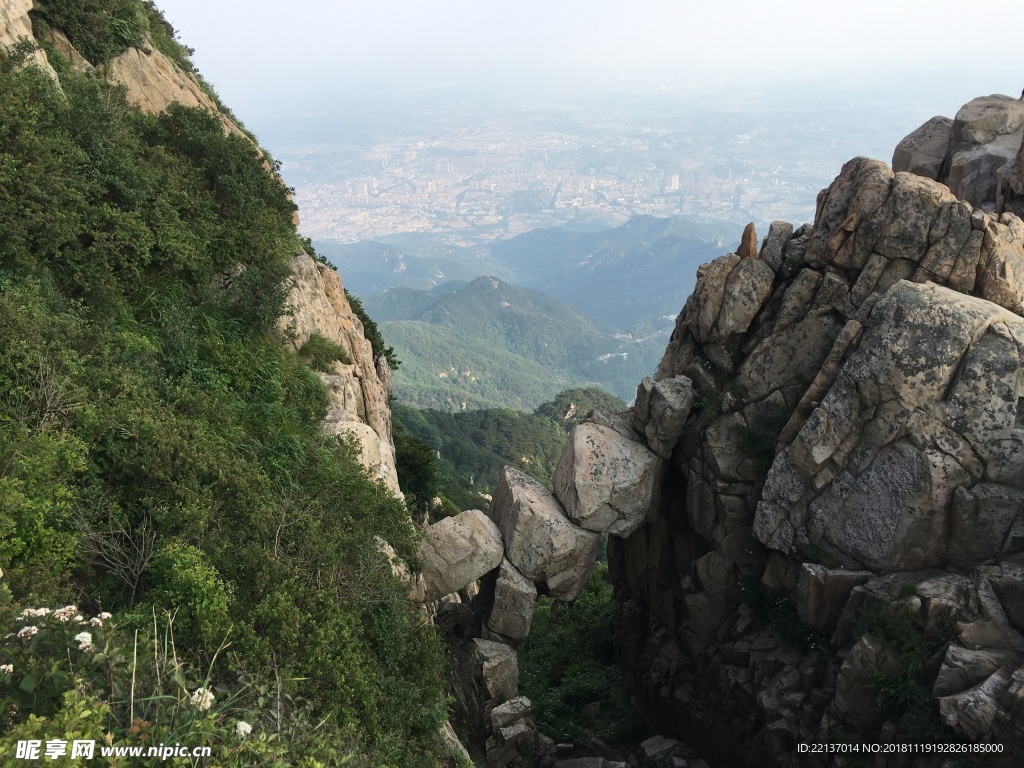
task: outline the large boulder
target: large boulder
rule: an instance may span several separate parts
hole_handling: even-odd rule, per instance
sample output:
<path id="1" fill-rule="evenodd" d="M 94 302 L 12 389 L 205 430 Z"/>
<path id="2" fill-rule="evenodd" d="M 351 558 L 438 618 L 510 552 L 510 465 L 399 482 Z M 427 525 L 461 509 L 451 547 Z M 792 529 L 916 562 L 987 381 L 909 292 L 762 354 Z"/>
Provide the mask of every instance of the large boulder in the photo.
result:
<path id="1" fill-rule="evenodd" d="M 502 538 L 497 526 L 479 510 L 467 510 L 455 516 L 446 518 L 428 527 L 419 550 L 423 565 L 422 575 L 428 599 L 438 597 L 458 591 L 499 566 L 502 560 L 503 547 Z"/>
<path id="2" fill-rule="evenodd" d="M 1018 210 L 1019 206 L 1007 205 L 1007 198 L 1024 193 L 1020 161 L 1024 131 L 1024 100 L 1002 95 L 993 95 L 974 99 L 959 110 L 954 121 L 944 117 L 934 117 L 903 139 L 894 151 L 892 167 L 895 172 L 905 171 L 932 179 L 947 185 L 954 196 L 974 206 L 992 210 Z"/>
<path id="3" fill-rule="evenodd" d="M 663 470 L 663 461 L 640 443 L 630 441 L 611 429 L 592 423 L 583 423 L 574 428 L 564 448 L 553 477 L 555 493 L 565 506 L 568 517 L 583 528 L 625 537 L 631 534 L 644 520 L 651 507 Z"/>
<path id="4" fill-rule="evenodd" d="M 948 154 L 953 125 L 952 119 L 942 116 L 932 118 L 903 139 L 896 147 L 892 160 L 892 169 L 897 172 L 904 171 L 939 181 L 943 168 L 943 164 Z"/>
<path id="5" fill-rule="evenodd" d="M 536 480 L 507 465 L 502 470 L 489 512 L 504 538 L 505 556 L 527 579 L 545 583 L 549 594 L 557 599 L 568 601 L 574 599 L 585 584 L 595 563 L 599 534 L 582 529 L 570 521 L 554 496 Z"/>
<path id="6" fill-rule="evenodd" d="M 472 641 L 475 661 L 479 665 L 480 677 L 487 692 L 487 698 L 501 703 L 518 696 L 518 679 L 519 671 L 516 650 L 502 643 L 477 638 Z"/>
<path id="7" fill-rule="evenodd" d="M 770 293 L 775 274 L 771 267 L 757 258 L 742 258 L 736 254 L 727 254 L 698 269 L 698 281 L 693 293 L 684 310 L 686 322 L 700 343 L 720 343 L 746 330 Z"/>
<path id="8" fill-rule="evenodd" d="M 976 206 L 996 201 L 998 188 L 1008 181 L 1009 171 L 1024 138 L 1024 101 L 1003 95 L 993 95 L 974 99 L 959 110 L 953 123 L 950 147 L 948 176 L 945 181 L 956 196 Z"/>
<path id="9" fill-rule="evenodd" d="M 815 563 L 803 563 L 792 597 L 799 619 L 806 625 L 822 633 L 831 634 L 837 625 L 853 589 L 869 581 L 874 575 L 868 571 L 852 571 L 837 569 L 831 569 Z"/>
<path id="10" fill-rule="evenodd" d="M 666 459 L 670 458 L 673 450 L 683 432 L 695 398 L 693 383 L 686 375 L 654 381 L 646 376 L 637 389 L 636 401 L 631 414 L 631 426 L 646 437 L 648 447 L 656 454 Z"/>
<path id="11" fill-rule="evenodd" d="M 793 225 L 783 221 L 772 221 L 769 228 L 769 232 L 765 239 L 758 257 L 774 270 L 778 271 L 782 266 L 785 259 L 785 247 L 787 243 L 793 236 Z"/>
<path id="12" fill-rule="evenodd" d="M 507 559 L 503 559 L 495 582 L 494 595 L 486 625 L 492 632 L 520 643 L 528 637 L 538 591 L 533 582 L 521 574 Z"/>

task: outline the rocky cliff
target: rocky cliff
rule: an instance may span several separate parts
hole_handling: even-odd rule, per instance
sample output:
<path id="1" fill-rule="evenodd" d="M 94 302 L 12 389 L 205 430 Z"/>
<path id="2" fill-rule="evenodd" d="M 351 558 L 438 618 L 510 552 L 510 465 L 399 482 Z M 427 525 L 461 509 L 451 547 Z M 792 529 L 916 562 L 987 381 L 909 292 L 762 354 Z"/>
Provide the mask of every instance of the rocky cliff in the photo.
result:
<path id="1" fill-rule="evenodd" d="M 314 332 L 343 347 L 351 363 L 335 363 L 332 372 L 320 374 L 331 397 L 330 409 L 325 425 L 331 433 L 351 435 L 359 445 L 361 462 L 395 494 L 399 494 L 388 402 L 392 376 L 385 359 L 375 359 L 358 318 L 351 310 L 339 276 L 298 249 L 293 258 L 292 282 L 288 300 L 290 315 L 282 319 L 280 328 L 290 344 L 298 351 Z M 224 114 L 192 73 L 184 71 L 146 39 L 142 47 L 132 47 L 94 69 L 59 29 L 47 29 L 46 41 L 80 73 L 97 69 L 109 82 L 124 86 L 128 100 L 146 112 L 160 113 L 174 103 L 209 111 L 219 118 L 227 132 L 252 140 L 229 115 Z M 30 15 L 32 0 L 0 0 L 0 47 L 8 48 L 23 40 L 36 45 L 29 61 L 45 68 L 57 78 L 33 33 Z"/>
<path id="2" fill-rule="evenodd" d="M 819 198 L 813 227 L 774 222 L 759 251 L 748 227 L 740 251 L 703 266 L 652 385 L 689 382 L 696 400 L 668 463 L 656 510 L 635 534 L 610 540 L 609 556 L 620 597 L 620 647 L 632 690 L 652 722 L 730 765 L 796 765 L 801 741 L 935 742 L 941 740 L 998 743 L 1018 761 L 1024 750 L 1019 718 L 1024 699 L 1024 453 L 1024 372 L 1021 355 L 1024 338 L 1024 223 L 998 201 L 992 177 L 1008 168 L 1021 143 L 1018 101 L 994 97 L 969 104 L 952 122 L 931 122 L 901 144 L 893 164 L 944 178 L 953 187 L 864 158 L 852 159 Z M 919 756 L 886 765 L 940 765 L 942 760 Z M 948 147 L 920 135 L 950 129 Z M 652 414 L 645 428 L 648 436 L 665 421 Z M 634 410 L 643 423 L 644 382 Z M 978 163 L 998 150 L 1006 163 Z"/>
<path id="3" fill-rule="evenodd" d="M 384 356 L 375 357 L 360 320 L 351 309 L 338 273 L 313 259 L 303 251 L 297 251 L 292 260 L 292 284 L 287 303 L 289 314 L 282 318 L 280 326 L 290 345 L 298 352 L 315 332 L 346 350 L 348 362 L 333 362 L 333 370 L 319 374 L 329 393 L 330 404 L 325 426 L 330 433 L 353 436 L 359 446 L 361 462 L 395 494 L 400 494 L 396 469 L 390 410 L 388 402 L 391 385 L 391 371 Z"/>

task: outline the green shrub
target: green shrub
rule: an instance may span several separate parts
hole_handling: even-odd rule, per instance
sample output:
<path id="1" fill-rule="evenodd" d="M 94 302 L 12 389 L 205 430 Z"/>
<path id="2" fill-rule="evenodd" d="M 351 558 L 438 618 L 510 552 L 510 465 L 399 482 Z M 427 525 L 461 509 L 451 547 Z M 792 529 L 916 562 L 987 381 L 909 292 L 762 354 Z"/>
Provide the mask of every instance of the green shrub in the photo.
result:
<path id="1" fill-rule="evenodd" d="M 130 47 L 142 45 L 143 34 L 148 28 L 141 3 L 136 0 L 42 0 L 35 3 L 30 14 L 34 21 L 41 20 L 65 33 L 70 41 L 83 56 L 93 64 L 102 64 Z"/>
<path id="2" fill-rule="evenodd" d="M 148 600 L 163 611 L 177 610 L 175 616 L 180 640 L 190 645 L 214 647 L 225 637 L 230 627 L 229 613 L 233 590 L 207 561 L 202 551 L 192 546 L 169 541 L 155 556 L 146 571 L 150 584 Z"/>
<path id="3" fill-rule="evenodd" d="M 763 585 L 757 577 L 743 583 L 740 588 L 741 600 L 751 607 L 757 617 L 771 625 L 786 642 L 805 651 L 821 651 L 829 647 L 829 638 L 811 629 L 801 622 L 788 592 L 781 592 L 770 589 Z"/>
<path id="4" fill-rule="evenodd" d="M 351 364 L 351 360 L 346 350 L 340 345 L 330 340 L 318 333 L 313 333 L 299 351 L 299 357 L 311 367 L 320 371 L 330 373 L 334 371 L 334 363 L 339 361 L 345 364 Z"/>
<path id="5" fill-rule="evenodd" d="M 754 460 L 755 467 L 758 473 L 765 475 L 770 469 L 775 457 L 775 448 L 782 433 L 790 417 L 789 411 L 782 406 L 771 410 L 756 423 L 746 427 L 738 428 L 740 448 Z"/>
<path id="6" fill-rule="evenodd" d="M 74 605 L 55 610 L 32 609 L 13 620 L 17 633 L 0 644 L 0 654 L 6 671 L 0 673 L 0 719 L 9 737 L 0 746 L 0 761 L 13 760 L 16 740 L 38 739 L 44 743 L 59 734 L 63 740 L 95 740 L 95 759 L 101 759 L 100 748 L 183 744 L 192 747 L 208 746 L 217 765 L 245 767 L 279 765 L 282 759 L 293 765 L 367 765 L 347 730 L 335 723 L 315 722 L 310 702 L 284 694 L 276 682 L 257 679 L 237 669 L 225 676 L 231 684 L 221 684 L 182 662 L 177 650 L 174 624 L 168 617 L 142 631 L 127 631 L 105 612 L 86 620 Z M 229 667 L 230 663 L 221 656 L 214 666 Z M 73 765 L 76 761 L 62 760 L 57 765 Z"/>
<path id="7" fill-rule="evenodd" d="M 187 73 L 194 70 L 191 60 L 195 50 L 178 42 L 176 31 L 151 0 L 144 0 L 142 3 L 148 30 L 155 46 L 172 61 Z"/>
<path id="8" fill-rule="evenodd" d="M 880 710 L 897 725 L 899 737 L 904 741 L 923 743 L 963 742 L 963 737 L 944 723 L 939 713 L 938 703 L 931 692 L 931 679 L 926 679 L 925 666 L 929 659 L 941 652 L 958 633 L 952 617 L 938 624 L 930 632 L 926 632 L 909 610 L 906 601 L 912 585 L 902 584 L 896 591 L 891 604 L 870 609 L 859 617 L 855 630 L 856 637 L 867 634 L 894 650 L 899 660 L 900 671 L 894 674 L 877 670 L 870 675 L 869 684 Z"/>
<path id="9" fill-rule="evenodd" d="M 406 431 L 401 420 L 396 416 L 393 420 L 393 439 L 395 450 L 396 469 L 400 486 L 406 495 L 407 503 L 421 515 L 425 517 L 439 492 L 439 479 L 436 453 L 426 443 L 411 435 Z"/>

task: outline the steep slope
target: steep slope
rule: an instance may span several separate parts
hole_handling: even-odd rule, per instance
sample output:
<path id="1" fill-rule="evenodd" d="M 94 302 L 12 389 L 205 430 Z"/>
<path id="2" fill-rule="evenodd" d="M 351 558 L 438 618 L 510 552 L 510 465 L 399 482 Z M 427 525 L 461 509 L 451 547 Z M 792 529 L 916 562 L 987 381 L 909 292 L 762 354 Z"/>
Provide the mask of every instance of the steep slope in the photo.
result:
<path id="1" fill-rule="evenodd" d="M 304 254 L 294 228 L 294 207 L 266 157 L 213 98 L 188 107 L 175 97 L 201 88 L 155 10 L 135 0 L 52 1 L 25 16 L 29 4 L 5 2 L 1 40 L 22 40 L 0 51 L 0 378 L 5 397 L 0 405 L 0 715 L 7 738 L 0 746 L 0 763 L 12 762 L 18 739 L 80 738 L 123 747 L 175 741 L 211 748 L 217 765 L 247 766 L 307 758 L 322 764 L 441 765 L 449 758 L 437 735 L 444 720 L 443 658 L 435 635 L 408 602 L 408 588 L 387 555 L 413 561 L 418 540 L 397 490 L 387 404 L 389 371 L 352 312 L 337 275 Z M 156 61 L 165 78 L 154 85 L 143 75 L 128 89 L 98 78 L 127 54 L 144 68 Z M 44 42 L 45 53 L 32 51 L 26 28 Z M 163 48 L 146 50 L 147 34 Z"/>

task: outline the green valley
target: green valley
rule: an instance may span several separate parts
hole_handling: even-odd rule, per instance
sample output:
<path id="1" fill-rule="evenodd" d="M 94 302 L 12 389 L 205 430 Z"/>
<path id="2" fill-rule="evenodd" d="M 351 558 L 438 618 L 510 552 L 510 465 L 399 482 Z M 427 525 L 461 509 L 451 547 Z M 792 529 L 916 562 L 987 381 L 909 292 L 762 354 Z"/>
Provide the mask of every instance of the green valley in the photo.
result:
<path id="1" fill-rule="evenodd" d="M 650 333 L 644 338 L 608 332 L 572 308 L 543 294 L 511 285 L 492 277 L 481 277 L 466 285 L 440 286 L 429 292 L 401 288 L 362 297 L 367 310 L 379 323 L 387 342 L 393 345 L 402 364 L 395 376 L 395 396 L 400 402 L 452 411 L 493 407 L 532 409 L 564 388 L 575 386 L 601 386 L 628 401 L 638 380 L 654 371 L 668 332 Z"/>

